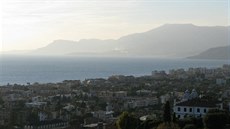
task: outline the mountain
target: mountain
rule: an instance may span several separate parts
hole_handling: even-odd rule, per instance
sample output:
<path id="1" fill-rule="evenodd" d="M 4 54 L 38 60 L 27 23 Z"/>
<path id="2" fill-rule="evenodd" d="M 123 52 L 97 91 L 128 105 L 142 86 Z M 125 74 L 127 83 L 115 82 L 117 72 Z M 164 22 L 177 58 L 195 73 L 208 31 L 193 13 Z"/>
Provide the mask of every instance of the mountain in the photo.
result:
<path id="1" fill-rule="evenodd" d="M 61 55 L 65 54 L 78 55 L 90 54 L 95 55 L 108 55 L 112 54 L 113 55 L 146 56 L 176 56 L 185 57 L 199 53 L 209 48 L 227 45 L 228 41 L 228 35 L 229 31 L 228 27 L 215 26 L 213 27 L 197 26 L 190 24 L 167 24 L 146 32 L 127 35 L 115 40 L 111 39 L 107 40 L 91 39 L 85 39 L 78 41 L 60 40 L 56 40 L 51 43 L 45 47 L 37 49 L 32 52 L 34 54 L 51 54 L 55 55 L 57 54 Z"/>
<path id="2" fill-rule="evenodd" d="M 32 53 L 36 54 L 51 55 L 62 55 L 74 53 L 98 53 L 108 50 L 106 49 L 111 49 L 113 45 L 113 41 L 115 40 L 108 40 L 90 39 L 84 39 L 79 41 L 61 40 L 56 40 L 51 43 L 45 47 L 41 48 L 38 49 L 33 51 Z M 104 48 L 104 50 L 101 49 Z"/>
<path id="3" fill-rule="evenodd" d="M 217 59 L 226 60 L 226 59 L 230 60 L 230 44 L 229 46 L 225 46 L 219 47 L 211 48 L 199 54 L 194 56 L 188 57 L 190 59 Z"/>

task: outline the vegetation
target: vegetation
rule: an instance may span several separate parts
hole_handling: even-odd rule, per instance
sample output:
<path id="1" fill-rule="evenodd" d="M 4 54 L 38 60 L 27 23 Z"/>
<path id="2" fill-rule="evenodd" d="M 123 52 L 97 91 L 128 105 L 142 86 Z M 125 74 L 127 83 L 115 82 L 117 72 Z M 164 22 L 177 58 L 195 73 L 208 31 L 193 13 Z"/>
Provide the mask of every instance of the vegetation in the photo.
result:
<path id="1" fill-rule="evenodd" d="M 197 129 L 197 127 L 193 124 L 189 124 L 185 125 L 186 126 L 182 129 Z"/>
<path id="2" fill-rule="evenodd" d="M 169 101 L 167 101 L 164 107 L 164 112 L 163 116 L 164 122 L 169 123 L 171 122 L 171 112 L 170 105 Z"/>
<path id="3" fill-rule="evenodd" d="M 162 123 L 156 128 L 159 129 L 179 129 L 181 128 L 177 125 L 179 124 L 173 123 Z"/>
<path id="4" fill-rule="evenodd" d="M 180 127 L 181 128 L 185 128 L 186 126 L 193 125 L 197 128 L 199 129 L 203 129 L 203 119 L 201 118 L 189 117 L 181 120 L 177 120 L 179 121 L 177 122 Z"/>
<path id="5" fill-rule="evenodd" d="M 116 125 L 117 129 L 135 129 L 137 126 L 138 128 L 139 122 L 140 124 L 139 120 L 140 119 L 138 119 L 134 116 L 135 115 L 127 112 L 123 112 L 119 117 L 116 123 Z"/>
<path id="6" fill-rule="evenodd" d="M 224 111 L 221 111 L 216 109 L 214 110 L 210 110 L 206 115 L 204 118 L 204 123 L 206 128 L 209 129 L 224 129 L 225 125 L 228 123 L 229 117 L 228 113 Z"/>

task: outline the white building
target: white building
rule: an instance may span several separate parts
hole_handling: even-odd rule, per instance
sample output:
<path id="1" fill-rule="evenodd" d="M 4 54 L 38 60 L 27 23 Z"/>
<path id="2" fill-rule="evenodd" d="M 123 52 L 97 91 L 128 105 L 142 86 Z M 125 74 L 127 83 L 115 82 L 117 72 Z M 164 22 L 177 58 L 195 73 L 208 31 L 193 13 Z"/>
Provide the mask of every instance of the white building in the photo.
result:
<path id="1" fill-rule="evenodd" d="M 28 102 L 30 103 L 25 103 L 26 107 L 30 107 L 29 108 L 31 107 L 36 108 L 41 108 L 47 105 L 47 102 Z"/>
<path id="2" fill-rule="evenodd" d="M 177 118 L 182 119 L 186 117 L 202 117 L 211 109 L 223 109 L 223 105 L 222 102 L 218 101 L 211 100 L 198 98 L 198 95 L 194 88 L 191 93 L 187 90 L 186 90 L 182 99 L 180 102 L 174 102 L 174 109 L 173 107 L 174 113 L 175 113 Z"/>
<path id="3" fill-rule="evenodd" d="M 197 98 L 190 100 L 181 102 L 174 105 L 174 111 L 176 115 L 177 118 L 182 119 L 186 117 L 202 117 L 211 109 L 223 109 L 223 106 L 221 102 L 215 101 L 204 99 Z"/>
<path id="4" fill-rule="evenodd" d="M 113 118 L 113 113 L 115 112 L 111 111 L 104 111 L 100 110 L 98 111 L 92 112 L 93 116 L 93 117 L 103 119 L 101 120 L 106 120 L 112 118 Z"/>
<path id="5" fill-rule="evenodd" d="M 219 85 L 225 85 L 227 81 L 226 80 L 221 78 L 217 78 L 216 80 L 216 84 Z"/>
<path id="6" fill-rule="evenodd" d="M 124 108 L 128 109 L 131 108 L 137 108 L 151 106 L 158 104 L 158 98 L 154 97 L 148 98 L 145 97 L 141 98 L 134 98 L 130 100 L 125 103 L 124 104 Z"/>

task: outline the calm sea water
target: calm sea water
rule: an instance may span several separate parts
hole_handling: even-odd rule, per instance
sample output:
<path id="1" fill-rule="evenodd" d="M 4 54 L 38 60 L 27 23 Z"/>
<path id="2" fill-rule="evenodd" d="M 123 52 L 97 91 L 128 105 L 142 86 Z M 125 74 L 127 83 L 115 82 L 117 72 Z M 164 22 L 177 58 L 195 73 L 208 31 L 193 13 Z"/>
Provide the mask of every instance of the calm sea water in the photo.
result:
<path id="1" fill-rule="evenodd" d="M 28 82 L 32 83 L 37 82 L 41 83 L 54 82 L 60 82 L 64 80 L 82 80 L 92 78 L 97 78 L 101 77 L 105 78 L 114 75 L 133 75 L 135 76 L 150 75 L 152 70 L 165 70 L 167 71 L 171 69 L 195 67 L 209 67 L 207 68 L 216 67 L 220 67 L 224 64 L 229 64 L 229 61 L 223 60 L 200 60 L 178 59 L 167 59 L 145 58 L 126 58 L 92 57 L 50 57 L 28 56 L 12 56 L 6 55 L 4 56 L 0 56 L 0 85 L 4 85 L 8 83 L 13 84 L 25 84 Z"/>

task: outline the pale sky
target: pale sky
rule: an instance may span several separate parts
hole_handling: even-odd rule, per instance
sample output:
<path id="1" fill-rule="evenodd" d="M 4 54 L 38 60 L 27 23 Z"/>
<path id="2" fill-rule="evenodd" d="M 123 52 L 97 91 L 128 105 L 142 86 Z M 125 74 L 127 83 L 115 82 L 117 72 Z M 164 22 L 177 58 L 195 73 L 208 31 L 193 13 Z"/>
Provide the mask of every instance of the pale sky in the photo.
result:
<path id="1" fill-rule="evenodd" d="M 201 26 L 229 26 L 230 0 L 0 0 L 0 24 L 1 22 L 0 31 L 0 51 L 34 49 L 45 46 L 53 41 L 58 39 L 73 40 L 77 41 L 81 39 L 95 38 L 100 39 L 115 39 L 128 34 L 147 31 L 167 23 L 175 24 L 182 23 L 190 23 Z"/>

